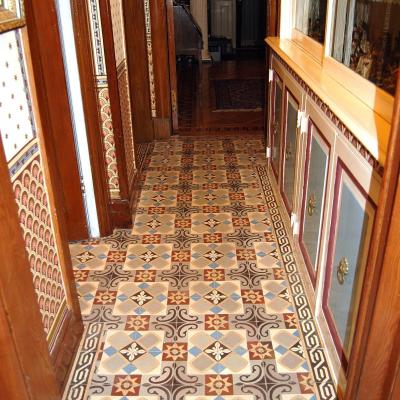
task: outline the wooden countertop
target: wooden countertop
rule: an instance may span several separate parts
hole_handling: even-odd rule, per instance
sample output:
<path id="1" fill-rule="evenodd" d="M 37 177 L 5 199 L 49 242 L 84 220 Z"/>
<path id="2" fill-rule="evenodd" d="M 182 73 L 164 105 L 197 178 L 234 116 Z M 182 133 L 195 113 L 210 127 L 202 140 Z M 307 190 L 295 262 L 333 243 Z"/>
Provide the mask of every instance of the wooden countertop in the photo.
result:
<path id="1" fill-rule="evenodd" d="M 345 82 L 341 84 L 326 73 L 317 61 L 289 39 L 282 39 L 274 37 L 268 37 L 266 40 L 267 45 L 281 57 L 305 82 L 328 106 L 348 128 L 374 157 L 378 160 L 381 165 L 385 166 L 387 148 L 390 132 L 390 124 L 382 117 L 364 103 L 344 86 Z"/>

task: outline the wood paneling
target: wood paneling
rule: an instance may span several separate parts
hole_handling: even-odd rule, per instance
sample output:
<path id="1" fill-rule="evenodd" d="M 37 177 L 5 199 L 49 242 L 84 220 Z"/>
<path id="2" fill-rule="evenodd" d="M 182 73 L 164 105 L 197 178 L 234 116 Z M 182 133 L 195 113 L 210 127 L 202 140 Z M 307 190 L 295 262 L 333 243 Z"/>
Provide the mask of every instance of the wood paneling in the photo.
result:
<path id="1" fill-rule="evenodd" d="M 173 0 L 166 0 L 167 23 L 168 43 L 168 52 L 169 70 L 169 74 L 171 95 L 171 104 L 172 126 L 173 131 L 176 131 L 178 128 L 178 104 L 177 81 L 176 63 L 175 44 L 174 23 L 174 19 Z"/>
<path id="2" fill-rule="evenodd" d="M 371 400 L 390 399 L 391 392 L 396 376 L 399 360 L 399 345 L 398 334 L 400 315 L 400 249 L 398 245 L 398 240 L 400 233 L 400 184 L 399 180 L 400 164 L 399 152 L 400 148 L 400 78 L 399 76 L 395 102 L 390 141 L 388 147 L 386 165 L 381 192 L 372 239 L 372 244 L 367 267 L 362 296 L 364 300 L 361 304 L 356 331 L 363 333 L 355 337 L 349 369 L 347 390 L 345 396 L 345 400 L 360 400 L 367 399 Z"/>
<path id="3" fill-rule="evenodd" d="M 165 0 L 154 0 L 150 2 L 150 8 L 152 35 L 153 61 L 153 65 L 156 99 L 156 118 L 154 118 L 154 135 L 155 139 L 167 139 L 171 133 L 171 100 L 170 96 L 171 90 L 170 84 L 169 67 L 168 40 L 167 9 Z"/>
<path id="4" fill-rule="evenodd" d="M 109 0 L 99 0 L 99 5 L 102 28 L 104 52 L 106 68 L 113 125 L 114 136 L 120 189 L 120 199 L 113 199 L 111 202 L 111 211 L 113 226 L 121 228 L 128 227 L 132 224 L 132 215 L 129 206 L 129 188 L 127 172 L 127 168 L 124 145 L 124 140 L 119 91 L 118 86 L 118 78 L 115 54 L 112 24 L 111 9 Z"/>
<path id="5" fill-rule="evenodd" d="M 109 195 L 108 191 L 106 165 L 104 154 L 100 122 L 101 120 L 98 109 L 96 87 L 94 75 L 94 66 L 92 56 L 89 26 L 89 19 L 87 5 L 85 0 L 73 0 L 71 3 L 74 32 L 78 63 L 80 76 L 81 88 L 89 150 L 94 188 L 97 211 L 101 236 L 108 236 L 112 231 L 112 224 Z"/>
<path id="6" fill-rule="evenodd" d="M 33 106 L 37 114 L 36 122 L 44 171 L 46 178 L 49 205 L 57 247 L 59 262 L 62 274 L 68 310 L 64 317 L 57 327 L 57 336 L 51 350 L 51 356 L 59 383 L 63 384 L 76 348 L 83 330 L 79 304 L 77 296 L 68 244 L 68 238 L 66 230 L 65 216 L 62 211 L 63 205 L 62 191 L 57 160 L 61 155 L 62 147 L 56 150 L 58 142 L 55 138 L 59 134 L 56 122 L 61 110 L 54 109 L 48 96 L 54 89 L 50 89 L 57 77 L 61 75 L 60 79 L 64 84 L 63 90 L 66 90 L 63 71 L 59 69 L 54 71 L 46 59 L 50 56 L 47 50 L 59 46 L 57 19 L 53 1 L 47 0 L 34 5 L 32 1 L 26 1 L 25 5 L 29 42 L 29 47 L 35 49 L 34 53 L 27 52 L 27 57 L 28 70 L 32 69 L 33 79 L 31 83 L 31 90 L 33 94 Z M 39 332 L 44 336 L 43 326 Z"/>
<path id="7" fill-rule="evenodd" d="M 0 361 L 2 366 L 0 370 L 1 398 L 12 399 L 59 400 L 61 397 L 50 358 L 32 280 L 29 263 L 25 251 L 25 246 L 19 222 L 14 194 L 11 185 L 8 169 L 0 139 L 0 180 L 1 184 L 0 199 L 0 264 L 0 344 L 1 350 Z"/>
<path id="8" fill-rule="evenodd" d="M 65 211 L 65 218 L 66 228 L 69 240 L 86 239 L 88 234 L 77 159 L 66 84 L 55 6 L 54 2 L 46 0 L 41 2 L 33 8 L 30 1 L 26 1 L 29 38 L 35 50 L 32 54 L 33 62 L 37 69 L 36 78 L 38 85 L 43 92 L 43 97 L 46 101 L 48 123 L 51 128 L 54 155 L 54 159 L 59 172 L 61 187 L 60 196 L 64 198 L 61 209 Z M 38 31 L 40 31 L 40 41 L 39 36 Z"/>
<path id="9" fill-rule="evenodd" d="M 132 0 L 128 1 L 123 1 L 123 8 L 125 32 L 128 70 L 132 112 L 132 120 L 135 142 L 134 144 L 150 142 L 154 139 L 153 124 L 151 113 L 151 106 L 149 80 L 148 62 L 146 38 L 145 21 L 144 5 L 142 0 Z M 135 151 L 137 150 L 137 146 L 135 146 Z"/>

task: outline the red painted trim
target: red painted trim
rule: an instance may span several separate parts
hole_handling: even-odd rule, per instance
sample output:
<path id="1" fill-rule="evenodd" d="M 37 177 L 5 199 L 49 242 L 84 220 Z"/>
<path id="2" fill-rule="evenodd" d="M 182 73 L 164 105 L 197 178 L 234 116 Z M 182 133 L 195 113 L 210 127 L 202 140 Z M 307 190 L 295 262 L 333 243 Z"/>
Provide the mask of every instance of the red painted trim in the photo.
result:
<path id="1" fill-rule="evenodd" d="M 284 190 L 285 174 L 286 155 L 287 131 L 287 121 L 288 121 L 287 117 L 289 98 L 289 94 L 297 105 L 297 111 L 299 111 L 300 106 L 300 102 L 290 89 L 285 85 L 284 90 L 284 101 L 283 120 L 285 121 L 283 134 L 282 135 L 281 158 L 281 171 L 280 192 L 284 202 L 287 212 L 290 217 L 293 210 L 293 208 L 289 205 L 289 201 Z M 294 153 L 295 159 L 297 155 L 297 135 L 296 138 L 296 145 Z M 296 158 L 294 162 L 296 163 Z"/>
<path id="2" fill-rule="evenodd" d="M 333 261 L 336 242 L 336 238 L 338 225 L 339 202 L 343 179 L 343 170 L 362 195 L 375 211 L 376 209 L 376 205 L 348 168 L 340 158 L 338 158 L 335 182 L 334 195 L 334 208 L 332 212 L 331 229 L 329 238 L 327 263 L 325 281 L 322 303 L 322 308 L 335 345 L 342 367 L 346 374 L 348 370 L 348 360 L 344 351 L 342 342 L 337 332 L 333 316 L 328 305 L 329 297 L 329 291 L 331 286 L 332 280 Z M 359 309 L 357 312 L 355 324 L 357 322 Z"/>
<path id="3" fill-rule="evenodd" d="M 316 267 L 315 270 L 303 240 L 304 224 L 306 203 L 307 201 L 307 194 L 309 179 L 309 174 L 311 158 L 311 145 L 313 136 L 312 133 L 312 127 L 314 127 L 318 135 L 324 142 L 328 148 L 327 170 L 326 177 L 322 211 L 321 225 L 322 227 L 326 217 L 327 201 L 326 190 L 330 173 L 331 145 L 327 138 L 323 134 L 322 132 L 314 122 L 310 116 L 309 121 L 309 125 L 307 135 L 307 142 L 306 157 L 303 186 L 303 196 L 302 200 L 300 224 L 299 239 L 299 243 L 308 272 L 314 288 L 316 287 L 316 280 L 319 268 L 318 268 L 320 256 L 321 241 L 319 244 L 317 250 Z"/>
<path id="4" fill-rule="evenodd" d="M 284 88 L 283 81 L 277 72 L 274 70 L 273 85 L 273 89 L 272 97 L 273 101 L 271 101 L 271 111 L 272 117 L 270 120 L 270 131 L 271 153 L 271 166 L 277 182 L 279 186 L 279 168 L 281 160 L 280 159 L 281 155 L 279 155 L 278 166 L 277 170 L 274 164 L 272 155 L 274 146 L 273 123 L 275 119 L 275 106 L 276 86 L 278 82 L 281 86 L 282 90 L 282 95 Z M 282 123 L 283 113 L 283 109 L 282 107 L 280 126 L 282 128 Z M 282 142 L 282 130 L 281 128 L 281 133 L 280 138 Z M 280 149 L 281 152 L 281 146 Z"/>

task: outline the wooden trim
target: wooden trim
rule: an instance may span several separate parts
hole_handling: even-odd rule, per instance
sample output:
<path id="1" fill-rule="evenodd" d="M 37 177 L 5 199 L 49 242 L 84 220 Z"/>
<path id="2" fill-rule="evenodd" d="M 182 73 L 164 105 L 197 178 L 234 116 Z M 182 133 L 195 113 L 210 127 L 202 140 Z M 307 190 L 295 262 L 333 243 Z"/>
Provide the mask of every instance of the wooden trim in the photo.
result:
<path id="1" fill-rule="evenodd" d="M 25 245 L 20 227 L 16 203 L 10 180 L 8 168 L 0 139 L 0 180 L 1 184 L 0 199 L 0 259 L 1 266 L 0 271 L 0 345 L 3 350 L 0 358 L 2 365 L 0 372 L 1 393 L 6 399 L 37 400 L 61 400 L 60 390 L 55 377 L 54 368 L 51 362 L 33 284 L 29 263 L 25 249 Z"/>
<path id="2" fill-rule="evenodd" d="M 339 336 L 335 324 L 334 319 L 328 304 L 329 298 L 329 293 L 331 286 L 331 274 L 334 267 L 334 256 L 339 220 L 340 205 L 341 193 L 344 182 L 344 174 L 349 179 L 372 209 L 375 217 L 376 211 L 376 206 L 373 200 L 357 180 L 351 171 L 339 157 L 336 166 L 336 173 L 334 187 L 333 203 L 334 207 L 331 215 L 331 219 L 326 266 L 325 279 L 322 298 L 322 308 L 329 328 L 331 333 L 334 344 L 344 372 L 347 374 L 353 343 L 355 337 L 354 332 L 357 332 L 356 328 L 362 296 L 359 289 L 356 299 L 357 303 L 355 305 L 356 311 L 354 314 L 354 319 L 350 347 L 347 355 Z M 364 245 L 361 255 L 370 253 L 368 249 L 371 238 L 370 233 L 373 228 L 367 227 Z M 365 279 L 366 264 L 359 266 L 363 269 L 362 276 L 358 275 L 358 284 L 361 288 Z M 367 256 L 361 257 L 361 263 L 366 262 Z M 370 223 L 374 226 L 375 220 Z"/>
<path id="3" fill-rule="evenodd" d="M 68 329 L 71 333 L 68 337 L 68 345 L 64 340 L 65 328 L 61 325 L 57 328 L 61 335 L 56 340 L 54 347 L 50 349 L 58 380 L 62 384 L 65 380 L 68 369 L 83 330 L 80 308 L 75 285 L 68 243 L 64 213 L 60 211 L 63 203 L 62 192 L 57 164 L 57 158 L 60 154 L 55 151 L 55 130 L 58 129 L 55 121 L 59 115 L 55 113 L 54 105 L 50 105 L 52 98 L 48 97 L 51 85 L 54 85 L 55 75 L 51 75 L 52 70 L 44 59 L 49 56 L 48 49 L 52 49 L 57 43 L 52 44 L 51 38 L 58 38 L 58 32 L 57 17 L 54 2 L 50 0 L 44 0 L 38 5 L 33 6 L 33 0 L 25 1 L 25 6 L 30 46 L 35 47 L 35 54 L 26 57 L 29 69 L 31 60 L 34 79 L 30 82 L 34 109 L 37 110 L 36 120 L 40 150 L 49 200 L 49 207 L 52 219 L 55 238 L 70 318 L 72 322 Z"/>
<path id="4" fill-rule="evenodd" d="M 86 0 L 71 0 L 71 8 L 78 64 L 79 70 L 83 105 L 84 109 L 87 135 L 96 205 L 100 231 L 100 236 L 106 236 L 112 233 L 112 226 L 109 195 L 108 190 L 108 181 L 102 134 L 99 111 L 97 100 L 97 93 L 94 72 L 94 64 L 90 34 L 90 24 Z"/>
<path id="5" fill-rule="evenodd" d="M 171 99 L 169 51 L 168 34 L 167 15 L 166 0 L 150 0 L 151 32 L 153 56 L 153 68 L 156 99 L 156 118 L 153 119 L 154 125 L 154 139 L 168 139 L 171 134 Z"/>
<path id="6" fill-rule="evenodd" d="M 306 198 L 309 182 L 309 173 L 311 161 L 312 139 L 313 141 L 312 126 L 316 130 L 318 135 L 326 145 L 329 151 L 328 153 L 326 177 L 324 194 L 323 205 L 321 202 L 322 210 L 320 231 L 320 235 L 322 236 L 322 230 L 326 216 L 327 206 L 327 191 L 329 178 L 330 174 L 331 154 L 332 147 L 328 139 L 324 136 L 322 132 L 314 122 L 310 116 L 309 122 L 305 161 L 303 188 L 304 188 L 301 205 L 300 225 L 299 236 L 299 243 L 310 278 L 315 290 L 316 287 L 316 283 L 319 270 L 319 266 L 322 238 L 320 236 L 320 242 L 317 251 L 317 255 L 315 270 L 314 269 L 306 247 L 303 240 L 305 213 L 307 198 Z"/>
<path id="7" fill-rule="evenodd" d="M 395 359 L 399 357 L 399 353 L 393 345 L 398 342 L 398 322 L 400 318 L 400 280 L 399 273 L 400 269 L 398 240 L 400 229 L 398 216 L 400 212 L 400 186 L 399 182 L 400 164 L 399 152 L 400 146 L 400 75 L 399 75 L 395 100 L 390 140 L 387 155 L 387 160 L 375 222 L 375 226 L 371 240 L 371 246 L 364 283 L 362 297 L 366 300 L 361 303 L 356 330 L 363 333 L 355 336 L 349 367 L 347 388 L 345 400 L 361 400 L 365 398 L 373 400 L 389 398 L 388 393 L 392 386 L 396 369 Z"/>
<path id="8" fill-rule="evenodd" d="M 312 57 L 320 64 L 322 64 L 323 60 L 324 49 L 323 45 L 306 35 L 294 28 L 292 30 L 292 35 L 291 39 L 300 47 L 305 51 Z"/>
<path id="9" fill-rule="evenodd" d="M 118 77 L 115 53 L 110 0 L 99 0 L 99 8 L 102 26 L 104 53 L 106 67 L 111 111 L 116 152 L 116 156 L 120 189 L 120 199 L 111 199 L 110 209 L 113 227 L 124 228 L 129 228 L 132 224 L 132 216 L 129 204 L 129 200 L 130 196 L 125 151 L 123 130 L 118 82 Z"/>
<path id="10" fill-rule="evenodd" d="M 347 90 L 356 95 L 361 101 L 365 103 L 368 108 L 372 109 L 386 121 L 390 122 L 393 114 L 393 107 L 394 99 L 391 95 L 368 80 L 364 78 L 348 67 L 329 56 L 326 56 L 323 61 L 323 68 L 330 76 L 341 84 L 345 83 Z"/>
<path id="11" fill-rule="evenodd" d="M 124 19 L 127 59 L 127 64 L 129 80 L 129 87 L 131 100 L 132 118 L 132 122 L 135 144 L 151 142 L 154 138 L 153 123 L 151 112 L 151 106 L 148 63 L 146 34 L 144 4 L 142 0 L 131 0 L 122 2 L 123 15 Z"/>
<path id="12" fill-rule="evenodd" d="M 110 0 L 99 0 L 99 9 L 102 27 L 104 52 L 111 109 L 113 126 L 113 130 L 116 149 L 116 155 L 120 189 L 120 195 L 121 199 L 129 199 L 129 194 L 128 181 L 124 145 L 124 141 L 120 103 L 120 99 L 118 85 L 118 77 L 115 53 L 111 11 Z"/>
<path id="13" fill-rule="evenodd" d="M 61 199 L 59 211 L 65 214 L 64 218 L 68 240 L 84 239 L 88 237 L 85 208 L 83 201 L 78 163 L 76 152 L 64 67 L 55 6 L 53 1 L 46 0 L 37 5 L 31 7 L 31 1 L 25 1 L 28 24 L 27 28 L 30 45 L 29 47 L 28 40 L 24 40 L 24 49 L 27 54 L 26 60 L 28 67 L 28 74 L 32 75 L 32 70 L 34 68 L 36 85 L 42 94 L 42 98 L 46 103 L 45 115 L 48 120 L 48 128 L 46 139 L 52 142 L 52 149 L 54 161 L 57 169 L 62 188 L 59 192 Z M 30 47 L 36 50 L 31 52 Z M 34 8 L 42 11 L 31 10 Z"/>
<path id="14" fill-rule="evenodd" d="M 284 113 L 283 117 L 284 123 L 284 131 L 282 137 L 282 141 L 283 143 L 281 151 L 281 155 L 282 159 L 281 162 L 282 174 L 280 188 L 280 192 L 285 205 L 285 207 L 288 213 L 289 217 L 295 207 L 294 200 L 296 199 L 292 199 L 292 207 L 290 207 L 288 199 L 284 190 L 285 176 L 286 153 L 287 135 L 287 124 L 288 120 L 287 117 L 289 106 L 289 95 L 297 105 L 297 111 L 301 110 L 300 109 L 301 100 L 299 101 L 292 91 L 288 87 L 285 83 L 284 92 Z M 296 150 L 293 157 L 297 157 L 298 134 L 298 126 L 296 129 Z M 296 167 L 296 159 L 295 161 L 295 169 Z M 294 181 L 293 188 L 294 188 L 295 183 Z M 295 194 L 295 191 L 292 193 Z"/>
<path id="15" fill-rule="evenodd" d="M 172 128 L 174 132 L 178 130 L 179 127 L 178 122 L 178 101 L 177 82 L 176 61 L 175 42 L 174 23 L 173 4 L 173 0 L 166 0 L 167 21 L 168 43 L 168 52 L 169 70 L 171 104 L 172 124 Z"/>

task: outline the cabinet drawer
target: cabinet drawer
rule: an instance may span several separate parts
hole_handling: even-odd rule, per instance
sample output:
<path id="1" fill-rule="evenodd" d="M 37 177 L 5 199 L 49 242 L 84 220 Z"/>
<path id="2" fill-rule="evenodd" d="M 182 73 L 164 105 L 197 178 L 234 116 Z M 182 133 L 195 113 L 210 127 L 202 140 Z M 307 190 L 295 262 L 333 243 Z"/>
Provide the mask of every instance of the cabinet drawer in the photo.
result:
<path id="1" fill-rule="evenodd" d="M 361 187 L 339 158 L 337 168 L 331 228 L 323 300 L 323 308 L 336 348 L 343 363 L 344 370 L 346 369 L 354 334 L 354 328 L 359 306 L 360 296 L 370 239 L 375 213 L 375 205 Z"/>
<path id="2" fill-rule="evenodd" d="M 327 183 L 330 154 L 330 145 L 321 132 L 310 118 L 307 142 L 306 161 L 304 181 L 304 188 L 302 203 L 302 215 L 299 240 L 300 244 L 310 277 L 315 288 L 319 254 L 320 250 L 322 227 L 324 214 Z"/>

